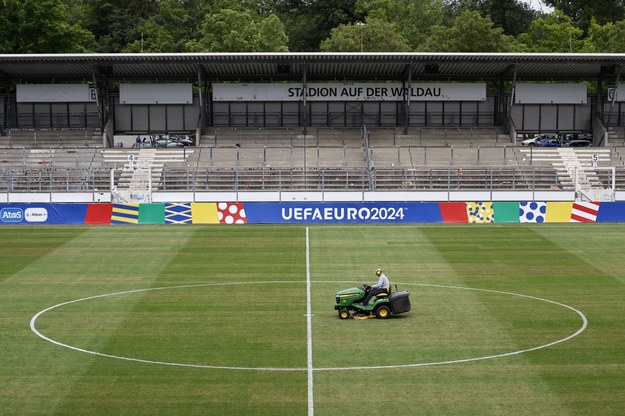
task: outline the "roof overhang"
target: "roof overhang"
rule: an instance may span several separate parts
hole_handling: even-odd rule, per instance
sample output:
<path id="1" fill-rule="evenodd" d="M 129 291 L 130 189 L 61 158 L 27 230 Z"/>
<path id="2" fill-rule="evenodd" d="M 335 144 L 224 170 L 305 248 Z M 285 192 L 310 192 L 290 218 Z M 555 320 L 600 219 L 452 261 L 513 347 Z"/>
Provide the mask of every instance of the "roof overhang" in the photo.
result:
<path id="1" fill-rule="evenodd" d="M 322 80 L 405 80 L 410 73 L 412 80 L 492 80 L 511 79 L 516 70 L 516 80 L 594 80 L 602 78 L 615 78 L 618 68 L 625 65 L 625 54 L 492 53 L 380 53 L 224 53 L 122 54 L 37 54 L 15 55 L 0 54 L 0 78 L 14 82 L 61 82 L 80 80 L 92 80 L 94 75 L 114 80 L 197 80 L 200 72 L 203 78 L 212 80 L 261 81 L 301 80 L 305 72 L 307 81 Z"/>

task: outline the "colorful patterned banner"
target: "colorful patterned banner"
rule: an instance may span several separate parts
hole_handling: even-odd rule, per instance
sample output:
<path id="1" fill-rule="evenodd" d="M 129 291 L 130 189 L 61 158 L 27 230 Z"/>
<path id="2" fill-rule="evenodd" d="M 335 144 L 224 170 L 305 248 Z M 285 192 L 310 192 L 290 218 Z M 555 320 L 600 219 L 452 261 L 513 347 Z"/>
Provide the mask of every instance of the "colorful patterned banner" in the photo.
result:
<path id="1" fill-rule="evenodd" d="M 275 224 L 394 223 L 555 223 L 582 222 L 625 222 L 625 202 L 557 202 L 531 201 L 509 202 L 473 201 L 469 202 L 377 203 L 267 203 L 217 202 L 195 203 L 87 204 L 0 204 L 0 224 L 218 224 Z"/>
<path id="2" fill-rule="evenodd" d="M 572 209 L 571 217 L 570 222 L 596 222 L 597 217 L 600 205 L 600 203 L 596 202 L 577 202 L 573 204 Z"/>
<path id="3" fill-rule="evenodd" d="M 165 205 L 165 222 L 168 224 L 191 224 L 192 218 L 191 203 L 169 203 Z"/>
<path id="4" fill-rule="evenodd" d="M 139 204 L 114 204 L 112 209 L 111 224 L 139 224 Z"/>

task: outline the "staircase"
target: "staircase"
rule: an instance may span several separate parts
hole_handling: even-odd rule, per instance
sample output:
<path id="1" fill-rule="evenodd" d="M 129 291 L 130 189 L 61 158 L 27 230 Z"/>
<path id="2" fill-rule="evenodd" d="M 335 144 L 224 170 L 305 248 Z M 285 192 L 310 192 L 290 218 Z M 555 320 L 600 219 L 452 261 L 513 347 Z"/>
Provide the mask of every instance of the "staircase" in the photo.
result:
<path id="1" fill-rule="evenodd" d="M 540 149 L 528 149 L 524 148 L 520 150 L 524 156 L 524 160 L 528 160 L 533 165 L 552 165 L 556 170 L 559 184 L 563 190 L 576 190 L 576 199 L 597 201 L 613 199 L 613 190 L 606 186 L 599 176 L 596 170 L 588 169 L 594 166 L 608 167 L 613 165 L 611 161 L 611 149 L 607 148 L 579 149 L 563 147 L 562 148 Z M 592 160 L 596 155 L 597 161 Z"/>
<path id="2" fill-rule="evenodd" d="M 576 181 L 576 174 L 578 187 L 585 189 L 599 188 L 603 189 L 603 185 L 595 171 L 581 169 L 585 167 L 592 166 L 592 158 L 590 164 L 586 161 L 582 160 L 573 148 L 556 148 L 559 155 L 560 161 L 554 162 L 553 165 L 559 173 L 560 177 L 567 178 L 567 183 L 574 188 Z"/>
<path id="3" fill-rule="evenodd" d="M 186 166 L 186 159 L 195 152 L 191 149 L 167 149 L 143 148 L 126 150 L 116 149 L 108 149 L 103 152 L 105 166 L 122 171 L 115 185 L 117 194 L 124 195 L 125 201 L 133 201 L 135 196 L 142 196 L 142 203 L 145 199 L 145 195 L 160 188 L 162 173 L 165 167 Z"/>
<path id="4" fill-rule="evenodd" d="M 157 189 L 158 183 L 150 185 L 152 175 L 157 178 L 160 178 L 163 167 L 163 163 L 155 163 L 156 153 L 156 149 L 140 149 L 139 154 L 133 164 L 133 169 L 126 171 L 122 174 L 122 180 L 126 179 L 128 185 L 128 189 L 132 192 L 137 192 L 149 190 L 150 188 Z"/>

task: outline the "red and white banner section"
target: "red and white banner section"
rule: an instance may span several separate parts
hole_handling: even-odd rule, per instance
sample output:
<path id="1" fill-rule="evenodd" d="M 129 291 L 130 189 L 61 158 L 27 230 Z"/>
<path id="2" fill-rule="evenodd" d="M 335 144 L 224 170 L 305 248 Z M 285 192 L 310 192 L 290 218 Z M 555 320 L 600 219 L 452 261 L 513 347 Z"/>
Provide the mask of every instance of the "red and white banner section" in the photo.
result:
<path id="1" fill-rule="evenodd" d="M 570 222 L 596 222 L 600 206 L 600 202 L 577 202 L 573 204 L 572 209 Z"/>
<path id="2" fill-rule="evenodd" d="M 565 202 L 525 201 L 519 202 L 477 201 L 473 202 L 428 202 L 314 203 L 204 202 L 186 202 L 115 204 L 106 203 L 86 204 L 0 204 L 0 225 L 41 224 L 165 224 L 221 224 L 225 225 L 248 224 L 313 224 L 452 223 L 549 223 L 592 222 L 614 223 L 625 222 L 625 202 Z"/>

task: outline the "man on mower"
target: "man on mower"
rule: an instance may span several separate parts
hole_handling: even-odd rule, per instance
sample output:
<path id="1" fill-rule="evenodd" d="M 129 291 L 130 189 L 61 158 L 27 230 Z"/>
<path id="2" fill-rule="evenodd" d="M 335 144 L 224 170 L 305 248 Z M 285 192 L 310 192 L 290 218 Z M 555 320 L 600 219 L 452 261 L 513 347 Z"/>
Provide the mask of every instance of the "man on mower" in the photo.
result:
<path id="1" fill-rule="evenodd" d="M 371 298 L 380 294 L 384 293 L 388 294 L 388 290 L 390 286 L 389 280 L 383 272 L 381 268 L 377 268 L 375 273 L 378 278 L 378 282 L 369 288 L 370 289 L 363 300 L 362 303 L 363 306 L 366 306 Z"/>

